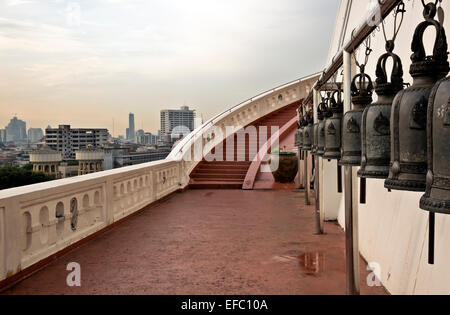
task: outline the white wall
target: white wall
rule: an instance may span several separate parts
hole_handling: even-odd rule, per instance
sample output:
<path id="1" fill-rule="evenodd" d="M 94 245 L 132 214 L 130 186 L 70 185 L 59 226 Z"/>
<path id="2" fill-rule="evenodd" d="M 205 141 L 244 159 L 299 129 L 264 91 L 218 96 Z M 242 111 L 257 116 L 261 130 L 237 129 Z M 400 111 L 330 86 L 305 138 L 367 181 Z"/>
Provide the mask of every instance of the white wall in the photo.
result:
<path id="1" fill-rule="evenodd" d="M 436 246 L 435 265 L 431 266 L 427 264 L 428 252 L 428 212 L 419 209 L 419 201 L 423 193 L 403 192 L 394 191 L 390 193 L 384 188 L 384 181 L 368 179 L 367 184 L 367 205 L 359 205 L 359 237 L 361 253 L 368 262 L 377 262 L 381 268 L 381 279 L 384 286 L 393 294 L 450 294 L 450 253 L 447 248 L 450 243 L 450 216 L 436 215 Z M 423 20 L 421 1 L 417 0 L 405 1 L 406 9 L 405 19 L 397 40 L 395 52 L 402 58 L 405 73 L 404 78 L 405 82 L 413 83 L 409 73 L 412 37 L 416 26 Z M 324 179 L 327 202 L 325 209 L 328 218 L 336 218 L 343 228 L 345 223 L 343 196 L 336 196 L 335 167 L 324 161 Z M 374 51 L 367 66 L 367 71 L 375 81 L 375 68 L 378 57 L 384 52 L 384 39 L 381 32 L 376 32 L 372 40 L 372 47 Z M 346 36 L 347 40 L 353 28 L 360 24 L 369 0 L 354 0 Z M 338 50 L 337 43 L 342 26 L 344 5 L 348 0 L 343 0 L 340 7 L 334 38 L 331 45 L 329 61 Z M 434 32 L 426 33 L 425 45 L 429 55 L 434 41 Z M 392 13 L 386 20 L 386 28 L 389 37 L 392 33 Z M 442 5 L 446 13 L 450 15 L 450 3 L 445 1 Z M 450 20 L 446 19 L 444 27 L 449 30 Z"/>

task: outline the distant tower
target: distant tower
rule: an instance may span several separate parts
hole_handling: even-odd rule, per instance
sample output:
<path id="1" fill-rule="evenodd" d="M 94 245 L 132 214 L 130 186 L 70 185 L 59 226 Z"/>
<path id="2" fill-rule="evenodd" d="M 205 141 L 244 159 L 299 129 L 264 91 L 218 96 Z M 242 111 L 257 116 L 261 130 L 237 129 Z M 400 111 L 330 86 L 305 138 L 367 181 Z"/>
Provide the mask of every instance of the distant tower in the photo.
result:
<path id="1" fill-rule="evenodd" d="M 128 140 L 129 140 L 134 143 L 136 143 L 135 123 L 134 115 L 135 114 L 131 113 L 129 115 L 129 136 Z"/>
<path id="2" fill-rule="evenodd" d="M 20 120 L 15 116 L 10 120 L 9 124 L 5 127 L 6 133 L 6 141 L 9 142 L 26 142 L 27 138 L 26 126 L 26 122 Z"/>

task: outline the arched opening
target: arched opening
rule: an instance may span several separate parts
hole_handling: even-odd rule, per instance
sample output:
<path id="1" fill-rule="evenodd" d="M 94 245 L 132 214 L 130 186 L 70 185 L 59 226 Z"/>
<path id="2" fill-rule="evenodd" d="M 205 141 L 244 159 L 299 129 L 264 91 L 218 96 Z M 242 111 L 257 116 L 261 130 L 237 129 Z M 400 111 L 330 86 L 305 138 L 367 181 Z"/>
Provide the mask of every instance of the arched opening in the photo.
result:
<path id="1" fill-rule="evenodd" d="M 56 217 L 58 221 L 56 228 L 56 231 L 58 236 L 62 235 L 62 234 L 64 230 L 64 223 L 65 219 L 64 210 L 64 204 L 61 202 L 59 202 L 56 207 Z"/>
<path id="2" fill-rule="evenodd" d="M 88 194 L 85 194 L 83 198 L 83 208 L 86 209 L 90 207 L 90 203 L 89 196 Z"/>
<path id="3" fill-rule="evenodd" d="M 22 250 L 24 251 L 28 250 L 31 244 L 31 214 L 28 212 L 24 212 L 22 216 L 22 234 L 21 232 L 22 238 Z"/>
<path id="4" fill-rule="evenodd" d="M 94 195 L 94 202 L 96 205 L 100 205 L 101 201 L 100 192 L 98 191 L 96 191 Z"/>
<path id="5" fill-rule="evenodd" d="M 47 207 L 45 206 L 41 208 L 39 215 L 39 220 L 41 227 L 41 231 L 40 236 L 41 244 L 46 244 L 48 241 L 48 236 L 49 216 L 49 211 Z"/>

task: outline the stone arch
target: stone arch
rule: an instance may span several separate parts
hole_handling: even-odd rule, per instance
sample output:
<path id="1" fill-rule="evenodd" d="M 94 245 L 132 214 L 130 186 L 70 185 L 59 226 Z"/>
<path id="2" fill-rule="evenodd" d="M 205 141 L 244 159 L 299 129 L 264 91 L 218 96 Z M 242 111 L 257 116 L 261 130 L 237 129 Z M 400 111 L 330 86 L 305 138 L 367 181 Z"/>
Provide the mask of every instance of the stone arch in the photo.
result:
<path id="1" fill-rule="evenodd" d="M 29 249 L 31 245 L 31 240 L 32 236 L 30 232 L 32 223 L 32 220 L 31 215 L 28 211 L 23 213 L 22 218 L 22 245 L 22 250 L 25 251 Z"/>
<path id="2" fill-rule="evenodd" d="M 46 244 L 48 241 L 48 234 L 49 236 L 48 227 L 50 222 L 49 211 L 47 206 L 43 206 L 40 210 L 39 215 L 39 222 L 41 226 L 41 231 L 40 236 L 41 244 Z"/>
<path id="3" fill-rule="evenodd" d="M 86 194 L 83 196 L 83 200 L 82 203 L 83 209 L 86 209 L 90 207 L 90 199 L 88 194 Z"/>

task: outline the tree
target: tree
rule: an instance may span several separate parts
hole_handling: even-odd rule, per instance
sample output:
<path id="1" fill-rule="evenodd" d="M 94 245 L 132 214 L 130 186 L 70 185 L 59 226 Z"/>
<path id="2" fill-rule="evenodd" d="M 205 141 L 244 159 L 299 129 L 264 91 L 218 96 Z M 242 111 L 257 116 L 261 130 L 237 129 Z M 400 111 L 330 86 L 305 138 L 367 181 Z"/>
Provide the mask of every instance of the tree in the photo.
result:
<path id="1" fill-rule="evenodd" d="M 21 167 L 26 170 L 32 171 L 33 169 L 33 165 L 30 163 L 26 164 Z"/>
<path id="2" fill-rule="evenodd" d="M 56 178 L 52 175 L 48 175 L 44 173 L 40 172 L 33 172 L 25 168 L 19 167 L 15 167 L 7 166 L 5 167 L 0 167 L 0 190 L 23 186 L 28 185 L 54 180 Z"/>

